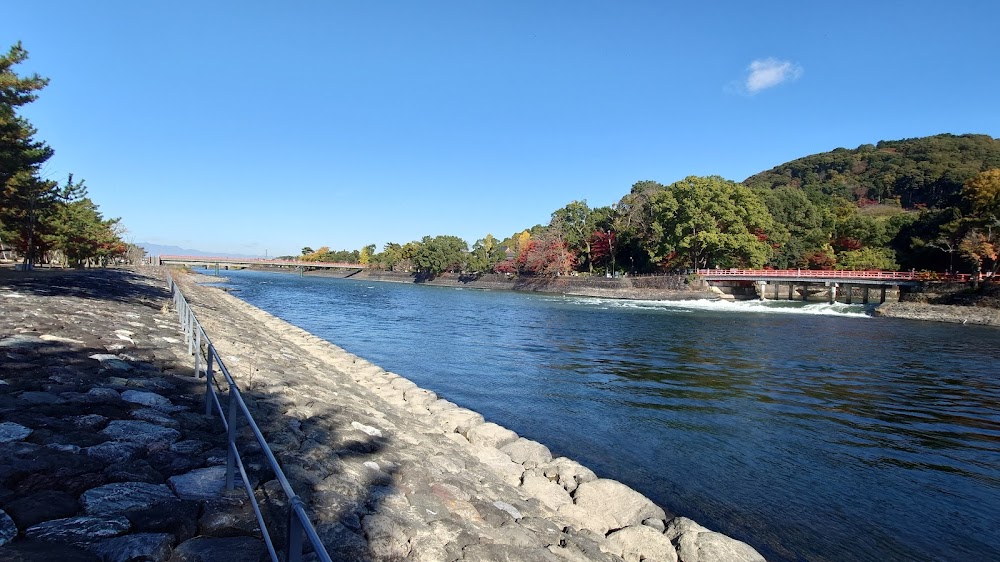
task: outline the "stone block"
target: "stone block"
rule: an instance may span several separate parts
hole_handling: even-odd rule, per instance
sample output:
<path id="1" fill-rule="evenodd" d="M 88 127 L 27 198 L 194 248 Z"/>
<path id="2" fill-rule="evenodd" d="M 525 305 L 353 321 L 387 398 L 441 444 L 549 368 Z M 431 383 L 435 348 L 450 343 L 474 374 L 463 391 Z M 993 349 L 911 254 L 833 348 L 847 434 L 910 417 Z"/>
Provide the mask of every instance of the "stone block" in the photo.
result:
<path id="1" fill-rule="evenodd" d="M 477 445 L 498 448 L 513 442 L 518 439 L 517 433 L 491 422 L 486 422 L 471 428 L 463 434 L 465 435 L 473 445 Z"/>
<path id="2" fill-rule="evenodd" d="M 617 481 L 608 479 L 599 479 L 593 481 L 580 484 L 573 495 L 574 503 L 578 506 L 592 513 L 606 513 L 615 523 L 614 528 L 619 528 L 641 525 L 643 520 L 650 518 L 665 519 L 666 515 L 662 509 L 640 493 Z"/>
<path id="3" fill-rule="evenodd" d="M 522 464 L 529 462 L 540 464 L 548 462 L 552 460 L 552 455 L 548 448 L 540 443 L 523 438 L 518 438 L 517 440 L 501 447 L 501 450 L 510 456 L 511 460 L 517 463 Z"/>
<path id="4" fill-rule="evenodd" d="M 757 551 L 747 544 L 710 530 L 689 519 L 682 517 L 676 517 L 668 523 L 664 536 L 674 544 L 680 562 L 764 562 L 765 560 Z"/>

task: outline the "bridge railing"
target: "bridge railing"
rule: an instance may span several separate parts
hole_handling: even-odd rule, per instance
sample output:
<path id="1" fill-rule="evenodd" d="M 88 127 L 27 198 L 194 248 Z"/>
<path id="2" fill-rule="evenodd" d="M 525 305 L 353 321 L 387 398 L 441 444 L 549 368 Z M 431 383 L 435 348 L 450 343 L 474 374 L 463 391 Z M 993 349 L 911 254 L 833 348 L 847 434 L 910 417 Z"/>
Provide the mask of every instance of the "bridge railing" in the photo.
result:
<path id="1" fill-rule="evenodd" d="M 194 358 L 194 369 L 199 377 L 204 360 L 206 381 L 205 414 L 211 416 L 213 411 L 218 414 L 227 433 L 226 490 L 234 490 L 237 469 L 252 506 L 266 547 L 272 561 L 301 562 L 303 551 L 303 535 L 312 547 L 316 558 L 322 562 L 332 562 L 305 510 L 304 504 L 294 491 L 251 414 L 236 384 L 215 347 L 208 337 L 172 276 L 167 272 L 167 284 L 173 295 L 173 300 L 188 347 L 188 351 Z M 279 558 L 245 468 L 236 440 L 237 429 L 242 418 L 247 424 L 288 500 L 288 514 L 284 558 Z M 228 388 L 225 408 L 216 388 L 215 373 L 216 366 Z"/>
<path id="2" fill-rule="evenodd" d="M 234 258 L 203 256 L 159 255 L 159 262 L 188 262 L 234 264 L 249 264 L 313 267 L 336 267 L 358 269 L 363 269 L 368 266 L 359 263 L 307 261 L 297 260 L 288 260 L 265 258 Z"/>
<path id="3" fill-rule="evenodd" d="M 788 270 L 758 269 L 699 269 L 695 272 L 702 277 L 719 277 L 734 276 L 766 278 L 771 277 L 787 277 L 807 279 L 821 278 L 826 279 L 848 279 L 922 281 L 947 281 L 966 282 L 970 280 L 972 276 L 965 274 L 950 274 L 927 272 L 904 272 L 873 270 L 861 271 L 839 270 L 804 270 L 800 269 Z"/>

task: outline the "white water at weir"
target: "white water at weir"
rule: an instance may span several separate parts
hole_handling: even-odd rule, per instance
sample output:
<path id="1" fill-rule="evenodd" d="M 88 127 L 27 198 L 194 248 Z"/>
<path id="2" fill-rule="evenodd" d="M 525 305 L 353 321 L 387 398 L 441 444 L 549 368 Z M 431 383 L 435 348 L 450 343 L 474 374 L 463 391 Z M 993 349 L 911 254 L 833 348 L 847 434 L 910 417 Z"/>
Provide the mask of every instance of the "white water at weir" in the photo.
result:
<path id="1" fill-rule="evenodd" d="M 709 311 L 731 313 L 786 314 L 829 316 L 857 318 L 872 318 L 865 311 L 865 305 L 849 305 L 842 303 L 804 303 L 791 301 L 757 300 L 736 301 L 703 299 L 671 301 L 649 300 L 625 300 L 567 296 L 562 299 L 586 306 L 595 306 L 605 309 L 624 308 L 686 312 L 699 311 Z"/>

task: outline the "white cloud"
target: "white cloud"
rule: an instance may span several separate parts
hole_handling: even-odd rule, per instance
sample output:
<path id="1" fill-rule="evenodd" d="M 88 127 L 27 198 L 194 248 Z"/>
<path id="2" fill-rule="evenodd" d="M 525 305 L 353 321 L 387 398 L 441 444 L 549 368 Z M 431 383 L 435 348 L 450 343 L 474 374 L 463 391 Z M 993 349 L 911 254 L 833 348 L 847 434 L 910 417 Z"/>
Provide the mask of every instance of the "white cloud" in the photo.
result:
<path id="1" fill-rule="evenodd" d="M 790 61 L 784 61 L 773 58 L 753 60 L 747 69 L 749 73 L 746 78 L 743 89 L 750 94 L 754 94 L 762 90 L 776 86 L 784 82 L 797 80 L 803 73 L 802 67 Z"/>

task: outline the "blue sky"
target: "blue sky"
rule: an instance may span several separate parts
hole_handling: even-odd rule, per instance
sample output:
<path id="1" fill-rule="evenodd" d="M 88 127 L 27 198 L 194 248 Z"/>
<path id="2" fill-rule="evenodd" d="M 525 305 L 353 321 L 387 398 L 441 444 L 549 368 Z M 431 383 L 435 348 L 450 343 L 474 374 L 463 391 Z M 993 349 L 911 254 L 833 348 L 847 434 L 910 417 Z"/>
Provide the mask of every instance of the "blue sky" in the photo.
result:
<path id="1" fill-rule="evenodd" d="M 472 242 L 490 232 L 500 238 L 549 219 L 552 211 L 580 198 L 597 207 L 618 201 L 637 180 L 671 183 L 688 175 L 720 175 L 737 181 L 791 159 L 839 147 L 948 132 L 1000 135 L 1000 69 L 995 30 L 1000 4 L 994 1 L 704 2 L 553 1 L 299 2 L 31 1 L 5 5 L 0 45 L 22 41 L 32 57 L 20 70 L 51 77 L 51 83 L 24 113 L 57 152 L 43 172 L 52 179 L 83 178 L 105 215 L 121 217 L 133 240 L 236 253 L 296 254 L 304 246 L 356 249 L 368 243 L 405 242 L 426 235 L 453 234 Z"/>

